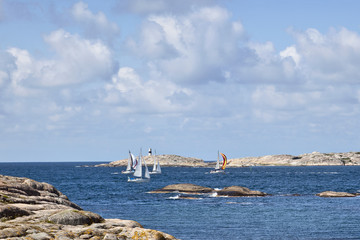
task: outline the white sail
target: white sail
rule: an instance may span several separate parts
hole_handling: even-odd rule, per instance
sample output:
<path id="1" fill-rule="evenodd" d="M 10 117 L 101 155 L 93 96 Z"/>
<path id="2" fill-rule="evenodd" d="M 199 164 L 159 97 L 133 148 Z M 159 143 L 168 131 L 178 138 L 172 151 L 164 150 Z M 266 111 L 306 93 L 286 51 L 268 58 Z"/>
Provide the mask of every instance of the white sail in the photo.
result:
<path id="1" fill-rule="evenodd" d="M 142 176 L 142 157 L 140 153 L 139 158 L 139 159 L 135 169 L 134 176 L 134 177 L 138 177 L 141 178 Z"/>
<path id="2" fill-rule="evenodd" d="M 218 152 L 218 156 L 216 165 L 215 169 L 220 169 L 219 155 L 219 150 Z"/>
<path id="3" fill-rule="evenodd" d="M 154 162 L 152 172 L 158 171 L 157 170 L 156 159 L 156 155 L 154 155 L 153 160 L 154 158 Z"/>
<path id="4" fill-rule="evenodd" d="M 129 157 L 127 166 L 126 171 L 131 171 L 133 161 L 130 150 L 129 152 Z"/>
<path id="5" fill-rule="evenodd" d="M 161 173 L 161 169 L 160 164 L 158 159 L 156 171 L 159 173 Z"/>
<path id="6" fill-rule="evenodd" d="M 160 165 L 159 160 L 156 156 L 156 150 L 155 153 L 153 156 L 154 161 L 153 166 L 153 168 L 151 172 L 149 173 L 152 174 L 161 174 L 161 169 Z"/>
<path id="7" fill-rule="evenodd" d="M 137 164 L 137 160 L 133 154 L 131 154 L 132 160 L 132 167 L 134 170 Z"/>
<path id="8" fill-rule="evenodd" d="M 146 164 L 146 162 L 144 159 L 145 171 L 145 175 L 144 176 L 146 179 L 150 179 L 150 176 L 148 168 Z"/>

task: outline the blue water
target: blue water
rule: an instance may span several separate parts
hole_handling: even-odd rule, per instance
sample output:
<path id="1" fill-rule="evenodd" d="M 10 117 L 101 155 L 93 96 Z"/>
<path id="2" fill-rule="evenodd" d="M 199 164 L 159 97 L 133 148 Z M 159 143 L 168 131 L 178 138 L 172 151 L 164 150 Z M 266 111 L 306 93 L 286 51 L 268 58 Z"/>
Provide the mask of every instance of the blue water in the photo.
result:
<path id="1" fill-rule="evenodd" d="M 147 228 L 163 231 L 183 240 L 190 239 L 295 239 L 360 239 L 360 197 L 350 198 L 321 198 L 314 195 L 325 190 L 352 192 L 360 192 L 360 166 L 292 167 L 268 167 L 230 168 L 225 175 L 205 174 L 211 169 L 197 168 L 169 168 L 163 167 L 163 175 L 152 175 L 151 182 L 139 184 L 133 183 L 127 183 L 127 176 L 119 174 L 123 168 L 107 168 L 77 167 L 80 165 L 96 163 L 0 163 L 0 174 L 30 178 L 42 182 L 47 182 L 53 185 L 85 210 L 95 212 L 106 218 L 132 219 L 137 221 Z M 259 190 L 272 195 L 267 197 L 231 198 L 203 196 L 200 200 L 177 199 L 177 193 L 165 194 L 151 194 L 147 192 L 175 183 L 191 183 L 214 188 L 221 188 L 234 185 L 244 186 L 254 190 Z"/>

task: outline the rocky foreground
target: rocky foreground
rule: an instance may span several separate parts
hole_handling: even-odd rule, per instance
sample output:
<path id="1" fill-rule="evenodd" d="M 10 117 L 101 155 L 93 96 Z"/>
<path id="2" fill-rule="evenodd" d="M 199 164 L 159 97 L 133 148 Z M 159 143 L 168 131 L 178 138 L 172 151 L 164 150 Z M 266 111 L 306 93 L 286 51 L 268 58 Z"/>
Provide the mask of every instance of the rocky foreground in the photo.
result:
<path id="1" fill-rule="evenodd" d="M 360 165 L 360 152 L 334 153 L 324 153 L 314 152 L 296 156 L 290 155 L 270 155 L 258 157 L 229 158 L 227 167 L 237 167 L 260 166 L 319 166 L 342 165 Z M 195 158 L 178 156 L 179 155 L 157 155 L 156 157 L 159 161 L 161 166 L 170 167 L 214 167 L 216 162 L 205 162 L 204 160 Z M 96 167 L 122 167 L 127 165 L 127 159 L 123 159 L 105 164 L 96 165 Z M 148 165 L 154 161 L 152 156 L 145 156 L 144 158 Z"/>
<path id="2" fill-rule="evenodd" d="M 111 219 L 104 219 L 97 214 L 87 211 L 82 210 L 79 206 L 73 203 L 63 194 L 48 183 L 42 183 L 26 178 L 13 177 L 0 175 L 0 239 L 8 239 L 16 240 L 23 239 L 46 240 L 50 239 L 67 240 L 73 239 L 110 240 L 130 239 L 165 240 L 170 240 L 175 239 L 173 236 L 159 231 L 143 228 L 139 223 L 131 220 Z"/>

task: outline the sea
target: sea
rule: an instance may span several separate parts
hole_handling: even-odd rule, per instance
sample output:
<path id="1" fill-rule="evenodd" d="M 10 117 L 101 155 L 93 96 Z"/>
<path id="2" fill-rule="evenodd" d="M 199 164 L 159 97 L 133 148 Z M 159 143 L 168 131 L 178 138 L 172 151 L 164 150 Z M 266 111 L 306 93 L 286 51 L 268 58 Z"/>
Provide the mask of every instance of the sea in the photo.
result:
<path id="1" fill-rule="evenodd" d="M 86 167 L 100 163 L 68 162 L 60 162 L 46 163 L 35 162 L 31 163 L 0 163 L 0 174 L 14 176 L 31 178 L 37 181 L 50 183 L 69 198 L 73 202 L 80 206 L 85 210 L 95 212 L 106 218 L 133 219 L 146 228 L 159 230 L 170 234 L 179 239 L 188 240 L 202 240 L 263 239 L 360 239 L 360 196 L 349 198 L 322 198 L 315 195 L 326 190 L 356 193 L 360 193 L 360 166 L 343 166 L 261 167 L 227 168 L 225 174 L 209 174 L 211 168 L 169 167 L 162 167 L 162 175 L 151 175 L 151 181 L 147 183 L 127 183 L 127 175 L 121 175 L 122 167 L 113 168 L 105 167 Z M 237 185 L 271 194 L 265 197 L 217 197 L 213 194 L 207 195 L 193 196 L 197 199 L 183 199 L 180 193 L 156 194 L 149 192 L 168 185 L 180 183 L 189 183 L 219 189 L 229 186 Z"/>

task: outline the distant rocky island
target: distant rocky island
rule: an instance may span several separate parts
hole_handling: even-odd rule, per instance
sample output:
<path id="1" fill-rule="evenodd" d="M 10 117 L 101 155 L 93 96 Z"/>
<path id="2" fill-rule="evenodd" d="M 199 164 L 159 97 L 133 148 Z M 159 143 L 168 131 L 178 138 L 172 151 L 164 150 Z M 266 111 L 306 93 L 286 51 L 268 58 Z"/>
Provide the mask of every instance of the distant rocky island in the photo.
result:
<path id="1" fill-rule="evenodd" d="M 227 167 L 238 167 L 261 166 L 316 166 L 349 165 L 360 165 L 360 152 L 332 153 L 326 153 L 315 152 L 311 153 L 308 153 L 296 156 L 290 155 L 270 155 L 258 157 L 229 158 Z M 215 162 L 207 162 L 201 159 L 189 157 L 184 157 L 176 155 L 157 155 L 156 157 L 162 166 L 167 167 L 205 167 L 210 168 L 215 166 Z M 127 165 L 127 159 L 123 159 L 105 164 L 94 165 L 97 167 L 122 167 Z M 145 160 L 149 166 L 153 161 L 153 156 L 144 156 Z"/>
<path id="2" fill-rule="evenodd" d="M 38 182 L 32 179 L 0 175 L 0 239 L 9 239 L 18 240 L 23 239 L 44 240 L 57 239 L 61 240 L 80 239 L 134 239 L 163 240 L 171 240 L 175 239 L 173 236 L 159 231 L 143 228 L 138 222 L 130 220 L 112 219 L 104 219 L 98 214 L 82 210 L 81 207 L 72 202 L 63 194 L 50 184 Z"/>

